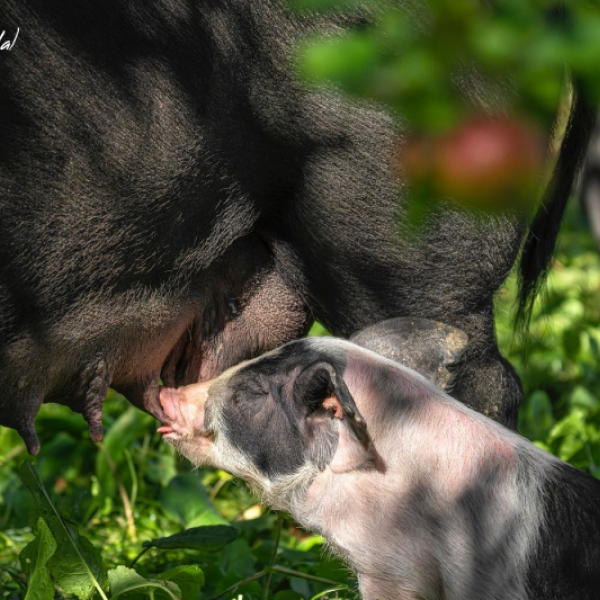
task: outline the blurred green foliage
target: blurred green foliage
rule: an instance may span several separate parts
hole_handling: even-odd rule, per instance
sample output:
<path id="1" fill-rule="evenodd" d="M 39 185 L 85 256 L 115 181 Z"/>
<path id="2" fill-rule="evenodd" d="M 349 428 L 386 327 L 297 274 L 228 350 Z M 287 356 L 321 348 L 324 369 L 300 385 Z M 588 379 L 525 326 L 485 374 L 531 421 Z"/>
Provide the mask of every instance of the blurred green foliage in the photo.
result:
<path id="1" fill-rule="evenodd" d="M 308 39 L 298 59 L 301 72 L 307 80 L 334 82 L 349 93 L 381 101 L 394 108 L 405 122 L 422 131 L 443 131 L 456 127 L 473 109 L 460 88 L 470 87 L 470 78 L 458 85 L 460 75 L 474 69 L 487 81 L 495 82 L 497 95 L 503 99 L 503 106 L 510 113 L 519 114 L 547 126 L 552 120 L 564 90 L 566 70 L 583 85 L 592 103 L 600 104 L 600 6 L 596 0 L 572 0 L 566 3 L 549 0 L 405 0 L 401 2 L 382 0 L 288 0 L 294 9 L 311 11 L 368 7 L 366 24 L 340 35 Z"/>
<path id="2" fill-rule="evenodd" d="M 544 294 L 536 302 L 530 327 L 525 337 L 521 339 L 515 336 L 510 317 L 516 291 L 514 278 L 509 281 L 499 296 L 497 303 L 497 327 L 500 346 L 521 377 L 526 399 L 520 410 L 519 427 L 520 432 L 559 457 L 600 478 L 600 257 L 578 207 L 572 205 L 567 215 L 567 225 L 562 233 Z"/>

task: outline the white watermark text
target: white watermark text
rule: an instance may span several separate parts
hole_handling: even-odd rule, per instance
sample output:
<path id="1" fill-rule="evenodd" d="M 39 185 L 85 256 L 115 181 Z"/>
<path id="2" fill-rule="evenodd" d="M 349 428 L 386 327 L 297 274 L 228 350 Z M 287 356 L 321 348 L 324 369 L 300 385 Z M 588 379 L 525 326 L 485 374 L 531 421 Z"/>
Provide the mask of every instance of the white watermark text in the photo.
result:
<path id="1" fill-rule="evenodd" d="M 16 43 L 19 33 L 20 29 L 18 27 L 16 31 L 12 37 L 6 30 L 0 30 L 0 51 L 11 51 L 14 47 Z"/>

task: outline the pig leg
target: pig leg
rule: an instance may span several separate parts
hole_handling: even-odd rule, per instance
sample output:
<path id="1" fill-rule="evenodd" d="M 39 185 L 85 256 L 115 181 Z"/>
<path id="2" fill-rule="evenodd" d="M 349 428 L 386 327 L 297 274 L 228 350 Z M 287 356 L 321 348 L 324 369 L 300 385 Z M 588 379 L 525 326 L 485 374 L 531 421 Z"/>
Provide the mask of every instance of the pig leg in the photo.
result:
<path id="1" fill-rule="evenodd" d="M 459 329 L 445 324 L 421 318 L 400 317 L 379 322 L 359 331 L 350 338 L 352 342 L 406 366 L 420 373 L 437 386 L 445 390 L 451 387 L 452 368 L 461 358 L 468 344 L 468 336 Z"/>

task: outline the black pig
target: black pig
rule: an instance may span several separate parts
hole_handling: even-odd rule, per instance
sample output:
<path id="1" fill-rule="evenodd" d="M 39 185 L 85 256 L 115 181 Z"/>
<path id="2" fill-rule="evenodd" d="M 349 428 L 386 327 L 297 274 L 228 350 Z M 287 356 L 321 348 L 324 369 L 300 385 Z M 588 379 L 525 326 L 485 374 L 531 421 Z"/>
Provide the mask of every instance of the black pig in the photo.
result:
<path id="1" fill-rule="evenodd" d="M 312 338 L 292 342 L 275 351 L 231 369 L 213 381 L 160 392 L 166 418 L 160 430 L 165 438 L 196 465 L 209 464 L 229 471 L 249 482 L 271 506 L 288 511 L 306 528 L 321 533 L 358 574 L 360 591 L 365 600 L 518 600 L 593 600 L 600 595 L 600 482 L 561 461 L 506 428 L 459 403 L 412 370 L 351 343 L 333 338 Z"/>
<path id="2" fill-rule="evenodd" d="M 18 429 L 32 454 L 40 449 L 33 422 L 42 401 L 62 402 L 85 415 L 93 440 L 102 437 L 101 408 L 109 384 L 137 405 L 162 418 L 157 381 L 176 386 L 212 378 L 230 366 L 303 335 L 315 317 L 335 334 L 346 338 L 363 327 L 397 316 L 434 319 L 465 331 L 470 343 L 455 371 L 454 395 L 469 405 L 514 427 L 521 391 L 516 373 L 499 354 L 494 333 L 492 297 L 513 265 L 526 225 L 510 214 L 485 219 L 441 201 L 420 236 L 407 235 L 406 190 L 392 165 L 404 138 L 404 131 L 383 109 L 349 101 L 337 92 L 307 89 L 297 82 L 290 64 L 299 37 L 317 30 L 332 33 L 371 16 L 361 8 L 326 18 L 292 14 L 281 0 L 153 0 L 54 1 L 38 0 L 3 0 L 0 6 L 0 29 L 12 44 L 0 57 L 0 423 Z M 479 111 L 503 111 L 502 86 L 488 86 L 473 73 L 457 74 L 469 103 Z M 576 152 L 557 162 L 563 191 L 576 170 Z M 581 144 L 578 127 L 571 127 L 567 136 L 571 149 Z"/>

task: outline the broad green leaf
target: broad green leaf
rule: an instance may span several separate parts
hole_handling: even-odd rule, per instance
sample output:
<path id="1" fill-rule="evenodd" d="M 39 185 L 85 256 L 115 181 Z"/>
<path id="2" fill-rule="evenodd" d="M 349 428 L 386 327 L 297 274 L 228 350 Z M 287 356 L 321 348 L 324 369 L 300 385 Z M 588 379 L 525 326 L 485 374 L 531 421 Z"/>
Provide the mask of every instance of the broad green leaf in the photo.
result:
<path id="1" fill-rule="evenodd" d="M 57 546 L 56 542 L 49 528 L 43 519 L 39 517 L 36 528 L 36 538 L 21 551 L 19 558 L 23 570 L 27 575 L 28 586 L 25 600 L 53 600 L 55 589 L 47 568 L 47 562 L 56 550 Z"/>
<path id="2" fill-rule="evenodd" d="M 131 600 L 136 600 L 139 598 L 153 598 L 159 594 L 161 598 L 166 597 L 172 600 L 188 600 L 182 594 L 177 584 L 171 581 L 159 581 L 146 579 L 137 573 L 135 570 L 121 566 L 113 569 L 108 572 L 108 577 L 111 593 L 111 600 L 121 597 L 127 598 Z"/>
<path id="3" fill-rule="evenodd" d="M 118 595 L 126 592 L 132 589 L 138 589 L 148 584 L 148 581 L 133 569 L 122 566 L 119 566 L 108 571 L 108 579 L 111 593 L 113 598 Z"/>
<path id="4" fill-rule="evenodd" d="M 184 600 L 198 597 L 201 590 L 205 582 L 204 572 L 197 565 L 181 565 L 160 574 L 156 576 L 157 580 L 174 582 L 180 589 Z"/>
<path id="5" fill-rule="evenodd" d="M 305 598 L 309 598 L 311 595 L 311 590 L 309 582 L 306 579 L 297 577 L 290 577 L 290 585 L 293 590 L 300 595 Z"/>
<path id="6" fill-rule="evenodd" d="M 39 517 L 43 519 L 50 530 L 57 545 L 57 550 L 48 560 L 47 567 L 55 582 L 68 593 L 74 594 L 82 600 L 87 600 L 93 596 L 96 590 L 100 592 L 105 580 L 105 570 L 100 555 L 87 538 L 79 535 L 76 528 L 64 521 L 52 502 L 44 486 L 34 465 L 26 460 L 19 469 L 19 474 L 22 482 L 31 492 L 34 498 Z"/>
<path id="7" fill-rule="evenodd" d="M 163 549 L 180 549 L 213 550 L 218 549 L 235 540 L 238 535 L 238 530 L 232 527 L 223 525 L 197 527 L 185 530 L 183 532 L 166 537 L 154 539 L 143 543 L 143 547 L 155 547 Z"/>
<path id="8" fill-rule="evenodd" d="M 228 573 L 234 573 L 239 576 L 248 577 L 257 571 L 252 549 L 245 539 L 239 538 L 224 548 L 222 556 L 222 560 L 223 570 Z"/>
<path id="9" fill-rule="evenodd" d="M 195 473 L 186 473 L 174 477 L 160 495 L 160 502 L 163 509 L 167 514 L 178 520 L 182 527 L 187 528 L 203 525 L 210 525 L 227 524 L 226 520 L 219 515 L 209 497 L 203 484 Z"/>

